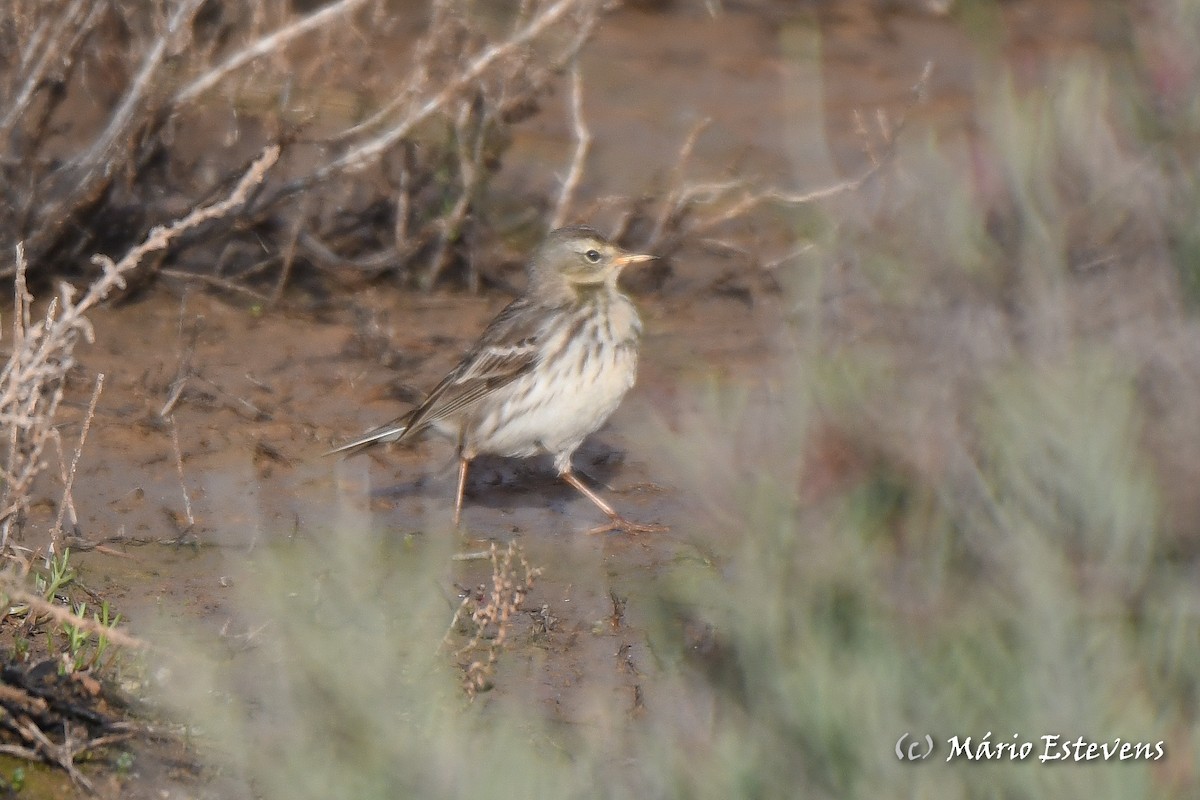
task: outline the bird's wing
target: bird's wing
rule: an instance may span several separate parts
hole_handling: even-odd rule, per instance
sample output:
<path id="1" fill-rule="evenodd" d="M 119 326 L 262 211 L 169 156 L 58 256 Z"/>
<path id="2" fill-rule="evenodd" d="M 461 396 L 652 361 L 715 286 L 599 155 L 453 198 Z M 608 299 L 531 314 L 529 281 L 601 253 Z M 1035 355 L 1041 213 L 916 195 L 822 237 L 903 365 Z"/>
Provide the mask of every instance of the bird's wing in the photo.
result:
<path id="1" fill-rule="evenodd" d="M 336 454 L 353 455 L 379 442 L 394 442 L 404 437 L 409 427 L 408 421 L 413 412 L 409 412 L 386 424 L 373 429 L 352 440 L 325 452 L 325 457 Z"/>
<path id="2" fill-rule="evenodd" d="M 378 427 L 326 453 L 352 454 L 377 443 L 398 441 L 469 406 L 533 368 L 541 357 L 540 349 L 548 313 L 552 315 L 555 309 L 537 305 L 523 296 L 509 304 L 489 325 L 472 348 L 459 363 L 429 394 L 420 405 L 388 423 Z"/>
<path id="3" fill-rule="evenodd" d="M 422 403 L 408 415 L 406 433 L 431 425 L 467 407 L 532 369 L 540 357 L 541 332 L 545 319 L 541 309 L 535 307 L 524 298 L 519 298 L 504 309 L 485 330 L 476 344 L 450 373 L 433 389 Z"/>

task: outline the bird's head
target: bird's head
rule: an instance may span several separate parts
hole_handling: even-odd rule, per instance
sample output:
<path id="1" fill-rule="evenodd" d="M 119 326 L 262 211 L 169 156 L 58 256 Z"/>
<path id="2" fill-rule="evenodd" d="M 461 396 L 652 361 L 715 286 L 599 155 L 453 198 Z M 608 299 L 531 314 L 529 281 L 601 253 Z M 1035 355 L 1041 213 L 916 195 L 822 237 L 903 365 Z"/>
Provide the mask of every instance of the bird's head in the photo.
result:
<path id="1" fill-rule="evenodd" d="M 614 286 L 621 271 L 626 265 L 653 260 L 655 256 L 627 252 L 610 242 L 593 229 L 582 226 L 571 226 L 557 229 L 549 234 L 533 255 L 530 266 L 530 281 L 537 289 L 546 292 L 578 294 L 580 290 L 605 286 Z"/>

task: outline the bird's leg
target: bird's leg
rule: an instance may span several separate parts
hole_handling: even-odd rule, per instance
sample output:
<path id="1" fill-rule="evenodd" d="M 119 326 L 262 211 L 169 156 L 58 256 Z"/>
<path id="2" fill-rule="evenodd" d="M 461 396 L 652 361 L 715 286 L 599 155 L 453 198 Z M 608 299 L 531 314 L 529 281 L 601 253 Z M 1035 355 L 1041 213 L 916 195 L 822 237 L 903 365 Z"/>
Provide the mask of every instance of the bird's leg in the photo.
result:
<path id="1" fill-rule="evenodd" d="M 458 479 L 455 502 L 454 515 L 454 524 L 456 528 L 459 527 L 464 496 L 465 486 L 470 460 L 460 450 L 459 457 Z"/>
<path id="2" fill-rule="evenodd" d="M 459 432 L 456 451 L 459 463 L 454 514 L 454 524 L 457 529 L 460 524 L 461 514 L 469 465 L 475 453 L 468 453 L 466 442 L 467 436 L 467 427 L 464 423 Z"/>
<path id="3" fill-rule="evenodd" d="M 602 487 L 609 492 L 615 494 L 627 494 L 635 492 L 644 492 L 661 493 L 665 491 L 664 487 L 651 482 L 639 482 L 618 487 L 600 480 L 593 475 L 584 470 L 573 468 L 573 472 L 589 481 Z"/>
<path id="4" fill-rule="evenodd" d="M 611 506 L 597 494 L 586 486 L 570 469 L 559 474 L 563 479 L 590 500 L 604 513 L 611 518 L 619 518 L 619 515 L 612 506 Z"/>
<path id="5" fill-rule="evenodd" d="M 585 479 L 601 487 L 610 492 L 619 493 L 617 489 L 610 484 L 597 478 L 597 477 L 582 469 L 577 469 L 572 466 L 572 473 L 577 476 L 581 476 Z"/>
<path id="6" fill-rule="evenodd" d="M 596 493 L 587 487 L 574 473 L 572 469 L 568 468 L 560 472 L 560 477 L 595 504 L 609 519 L 609 524 L 591 529 L 588 533 L 600 533 L 612 530 L 621 530 L 627 534 L 666 531 L 668 527 L 663 525 L 635 523 L 624 518 L 610 505 Z"/>

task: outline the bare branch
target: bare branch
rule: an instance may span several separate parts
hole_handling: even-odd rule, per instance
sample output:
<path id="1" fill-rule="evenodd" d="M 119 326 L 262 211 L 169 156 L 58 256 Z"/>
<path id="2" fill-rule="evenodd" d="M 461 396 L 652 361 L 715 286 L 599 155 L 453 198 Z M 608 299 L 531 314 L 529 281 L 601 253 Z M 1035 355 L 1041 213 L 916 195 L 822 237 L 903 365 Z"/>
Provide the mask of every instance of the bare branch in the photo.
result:
<path id="1" fill-rule="evenodd" d="M 686 183 L 683 178 L 687 164 L 707 121 L 702 121 L 692 128 L 680 147 L 668 189 L 659 203 L 647 241 L 642 246 L 664 253 L 685 239 L 695 240 L 724 224 L 743 217 L 762 205 L 770 204 L 796 206 L 823 200 L 860 189 L 894 160 L 898 137 L 904 128 L 911 110 L 922 99 L 933 68 L 932 62 L 927 62 L 912 91 L 911 101 L 894 120 L 882 114 L 877 115 L 878 137 L 885 147 L 878 153 L 869 141 L 865 145 L 871 163 L 859 176 L 807 191 L 795 192 L 775 187 L 756 189 L 746 179 L 711 183 Z M 863 128 L 864 138 L 871 139 Z"/>
<path id="2" fill-rule="evenodd" d="M 122 275 L 136 267 L 147 254 L 166 248 L 171 241 L 183 233 L 204 223 L 221 217 L 246 201 L 252 188 L 261 182 L 266 172 L 278 159 L 281 150 L 276 144 L 266 148 L 241 179 L 228 197 L 209 206 L 195 209 L 185 217 L 165 226 L 158 226 L 152 229 L 144 241 L 126 253 L 118 263 L 104 256 L 96 256 L 92 260 L 104 269 L 105 277 L 92 284 L 79 305 L 84 310 L 103 300 L 112 289 L 124 284 Z"/>
<path id="3" fill-rule="evenodd" d="M 47 28 L 51 23 L 49 19 L 43 18 L 38 30 L 32 35 L 22 55 L 22 66 L 26 69 L 24 82 L 9 102 L 4 114 L 0 119 L 0 140 L 7 138 L 17 120 L 23 116 L 36 94 L 37 88 L 42 85 L 52 63 L 59 59 L 70 56 L 74 48 L 62 45 L 62 41 L 72 29 L 77 31 L 86 30 L 102 4 L 93 0 L 85 18 L 85 0 L 74 0 L 67 10 L 56 19 L 52 30 L 47 34 Z M 33 54 L 41 48 L 36 63 L 32 63 Z"/>
<path id="4" fill-rule="evenodd" d="M 144 58 L 138 73 L 111 117 L 106 129 L 93 141 L 92 146 L 75 161 L 91 170 L 97 169 L 107 158 L 108 152 L 115 141 L 126 133 L 132 120 L 151 86 L 152 79 L 162 64 L 169 47 L 173 45 L 178 35 L 189 27 L 192 18 L 203 0 L 179 0 L 179 5 L 169 19 L 164 30 Z"/>
<path id="5" fill-rule="evenodd" d="M 572 64 L 571 81 L 570 106 L 575 145 L 569 169 L 563 181 L 555 211 L 549 228 L 554 229 L 560 227 L 566 222 L 577 187 L 582 177 L 586 160 L 590 149 L 592 139 L 583 114 L 583 83 L 578 58 Z"/>
<path id="6" fill-rule="evenodd" d="M 348 14 L 364 4 L 368 0 L 338 0 L 289 24 L 257 40 L 228 58 L 177 92 L 171 103 L 176 107 L 185 105 L 213 87 L 230 74 L 246 64 L 286 45 L 296 38 L 321 27 L 335 18 Z"/>
<path id="7" fill-rule="evenodd" d="M 676 159 L 669 185 L 680 186 L 688 162 L 697 142 L 702 134 L 711 124 L 711 119 L 705 118 L 696 123 L 685 138 Z M 665 197 L 660 207 L 660 211 L 656 218 L 650 234 L 648 243 L 652 245 L 658 242 L 662 236 L 673 210 L 681 206 L 681 199 L 677 196 L 679 189 Z"/>
<path id="8" fill-rule="evenodd" d="M 341 172 L 352 172 L 365 168 L 383 153 L 412 132 L 417 125 L 447 106 L 454 97 L 499 59 L 522 47 L 564 16 L 567 12 L 580 5 L 580 0 L 556 0 L 508 38 L 485 49 L 456 74 L 433 96 L 407 114 L 392 127 L 315 172 L 312 180 L 319 180 Z"/>

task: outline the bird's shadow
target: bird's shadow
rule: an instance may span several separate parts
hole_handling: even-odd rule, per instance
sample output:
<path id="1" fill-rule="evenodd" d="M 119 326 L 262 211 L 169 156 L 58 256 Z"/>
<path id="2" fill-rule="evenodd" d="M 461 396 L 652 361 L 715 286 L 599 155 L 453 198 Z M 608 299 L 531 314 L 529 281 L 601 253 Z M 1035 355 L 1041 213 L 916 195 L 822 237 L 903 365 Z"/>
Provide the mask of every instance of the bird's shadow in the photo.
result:
<path id="1" fill-rule="evenodd" d="M 559 478 L 549 455 L 542 455 L 529 458 L 511 458 L 481 454 L 471 463 L 465 490 L 466 502 L 472 505 L 493 508 L 513 507 L 546 507 L 579 497 L 579 493 Z M 455 461 L 440 469 L 427 469 L 407 480 L 379 487 L 371 492 L 372 498 L 387 501 L 397 501 L 414 497 L 433 499 L 443 494 L 447 503 L 453 503 Z M 575 454 L 573 460 L 574 470 L 603 493 L 616 477 L 625 459 L 625 453 L 596 438 L 585 442 Z"/>

